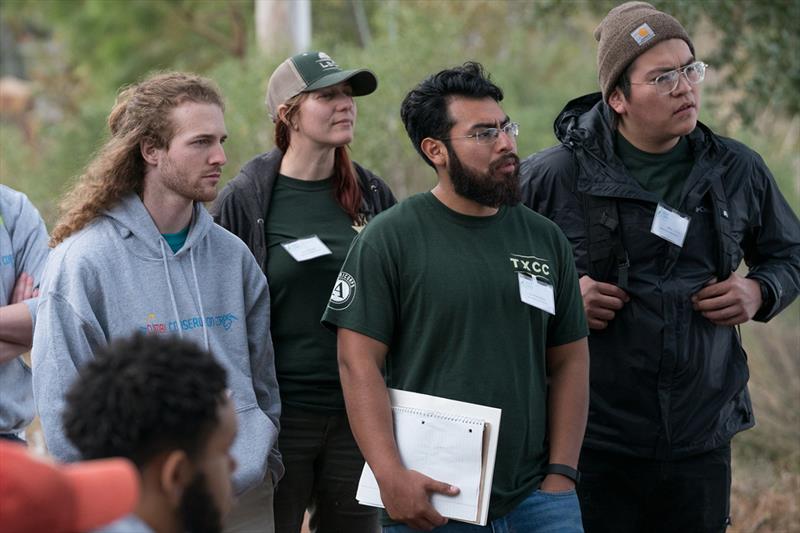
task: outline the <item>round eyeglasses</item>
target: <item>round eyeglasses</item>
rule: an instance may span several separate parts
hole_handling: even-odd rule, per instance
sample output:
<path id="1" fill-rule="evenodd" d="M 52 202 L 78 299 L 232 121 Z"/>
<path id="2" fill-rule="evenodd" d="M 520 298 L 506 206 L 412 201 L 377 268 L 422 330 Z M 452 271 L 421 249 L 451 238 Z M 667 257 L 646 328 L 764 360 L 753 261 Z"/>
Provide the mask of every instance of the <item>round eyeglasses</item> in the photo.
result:
<path id="1" fill-rule="evenodd" d="M 679 85 L 681 73 L 692 86 L 701 83 L 704 79 L 706 70 L 710 66 L 701 61 L 696 61 L 677 69 L 666 72 L 647 82 L 629 82 L 633 85 L 653 85 L 659 95 L 667 95 L 674 91 Z"/>
<path id="2" fill-rule="evenodd" d="M 466 139 L 470 138 L 474 139 L 476 143 L 484 145 L 489 144 L 494 144 L 498 139 L 501 132 L 503 132 L 514 140 L 515 140 L 519 133 L 519 124 L 514 122 L 510 122 L 500 128 L 484 128 L 470 135 L 445 138 L 440 140 Z"/>

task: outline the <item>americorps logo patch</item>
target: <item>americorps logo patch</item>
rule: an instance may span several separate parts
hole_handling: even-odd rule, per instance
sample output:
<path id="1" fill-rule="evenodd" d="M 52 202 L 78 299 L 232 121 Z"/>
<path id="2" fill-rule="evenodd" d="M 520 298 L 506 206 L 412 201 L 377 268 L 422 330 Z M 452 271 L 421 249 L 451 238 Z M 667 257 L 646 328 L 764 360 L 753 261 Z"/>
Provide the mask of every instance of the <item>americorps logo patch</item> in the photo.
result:
<path id="1" fill-rule="evenodd" d="M 332 309 L 337 310 L 344 310 L 351 304 L 354 298 L 356 290 L 356 282 L 353 276 L 346 272 L 342 271 L 339 275 L 332 291 L 328 306 Z"/>

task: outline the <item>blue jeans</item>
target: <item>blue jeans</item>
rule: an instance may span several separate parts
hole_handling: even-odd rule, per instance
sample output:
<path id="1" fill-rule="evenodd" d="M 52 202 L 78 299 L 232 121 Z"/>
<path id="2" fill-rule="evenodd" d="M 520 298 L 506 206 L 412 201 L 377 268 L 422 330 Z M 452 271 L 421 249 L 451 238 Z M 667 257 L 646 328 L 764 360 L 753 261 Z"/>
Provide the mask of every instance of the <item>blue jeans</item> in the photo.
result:
<path id="1" fill-rule="evenodd" d="M 540 490 L 536 490 L 515 508 L 504 516 L 491 521 L 485 526 L 481 526 L 450 520 L 446 525 L 433 529 L 431 533 L 582 533 L 581 515 L 578 500 L 575 490 L 555 493 L 548 493 Z M 383 533 L 408 533 L 416 531 L 404 525 L 396 525 L 383 527 Z"/>

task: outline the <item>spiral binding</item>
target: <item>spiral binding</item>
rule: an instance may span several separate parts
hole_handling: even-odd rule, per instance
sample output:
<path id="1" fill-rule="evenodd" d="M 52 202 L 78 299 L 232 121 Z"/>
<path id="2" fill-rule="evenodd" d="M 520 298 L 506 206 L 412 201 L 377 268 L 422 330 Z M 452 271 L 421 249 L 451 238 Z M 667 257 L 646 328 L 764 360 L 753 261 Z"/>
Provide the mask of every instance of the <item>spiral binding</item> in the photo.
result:
<path id="1" fill-rule="evenodd" d="M 427 418 L 434 418 L 442 420 L 479 426 L 483 427 L 485 424 L 485 420 L 464 416 L 417 408 L 398 406 L 393 406 L 392 409 L 398 411 Z"/>

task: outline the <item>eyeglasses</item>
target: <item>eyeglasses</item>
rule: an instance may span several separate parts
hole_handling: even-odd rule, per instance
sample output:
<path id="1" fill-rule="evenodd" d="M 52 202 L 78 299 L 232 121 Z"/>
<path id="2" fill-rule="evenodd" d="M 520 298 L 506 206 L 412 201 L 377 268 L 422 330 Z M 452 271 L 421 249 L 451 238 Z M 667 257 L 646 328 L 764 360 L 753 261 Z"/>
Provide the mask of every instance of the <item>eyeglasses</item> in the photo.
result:
<path id="1" fill-rule="evenodd" d="M 500 128 L 485 128 L 473 134 L 464 136 L 445 138 L 440 140 L 450 140 L 459 139 L 474 138 L 476 143 L 481 145 L 494 144 L 498 139 L 501 132 L 502 132 L 515 140 L 519 133 L 519 123 L 511 122 Z"/>
<path id="2" fill-rule="evenodd" d="M 653 85 L 659 95 L 668 95 L 678 87 L 681 73 L 692 86 L 701 83 L 704 79 L 706 70 L 709 66 L 701 61 L 697 61 L 677 69 L 661 74 L 651 81 L 643 82 L 629 82 L 633 85 Z"/>

